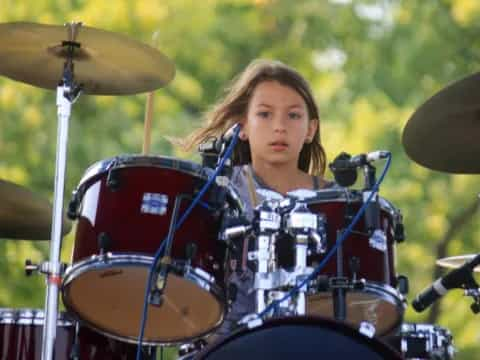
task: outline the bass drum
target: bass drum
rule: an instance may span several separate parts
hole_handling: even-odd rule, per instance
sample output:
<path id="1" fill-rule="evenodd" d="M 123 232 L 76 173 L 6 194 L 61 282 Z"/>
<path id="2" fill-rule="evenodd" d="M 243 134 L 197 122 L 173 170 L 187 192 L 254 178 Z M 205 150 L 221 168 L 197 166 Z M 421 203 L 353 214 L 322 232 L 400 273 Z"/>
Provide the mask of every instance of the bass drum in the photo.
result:
<path id="1" fill-rule="evenodd" d="M 241 330 L 228 337 L 213 344 L 202 350 L 194 359 L 221 360 L 227 359 L 232 360 L 255 360 L 274 359 L 278 360 L 287 359 L 334 359 L 338 360 L 345 359 L 391 360 L 402 359 L 395 350 L 373 338 L 366 337 L 348 325 L 324 318 L 308 317 L 290 317 L 269 320 L 259 327 Z"/>
<path id="2" fill-rule="evenodd" d="M 75 316 L 98 332 L 120 340 L 135 343 L 139 334 L 148 276 L 154 255 L 169 232 L 171 225 L 177 223 L 207 180 L 206 169 L 197 164 L 172 158 L 155 156 L 133 156 L 125 155 L 99 162 L 88 169 L 74 194 L 70 209 L 78 220 L 71 266 L 64 276 L 62 292 L 64 304 Z M 149 305 L 144 337 L 144 343 L 149 345 L 185 342 L 207 335 L 222 323 L 226 309 L 224 278 L 225 245 L 218 238 L 223 215 L 227 211 L 239 211 L 241 205 L 235 193 L 229 187 L 221 188 L 214 183 L 174 235 L 169 251 L 171 261 L 167 264 L 168 272 L 160 306 Z"/>

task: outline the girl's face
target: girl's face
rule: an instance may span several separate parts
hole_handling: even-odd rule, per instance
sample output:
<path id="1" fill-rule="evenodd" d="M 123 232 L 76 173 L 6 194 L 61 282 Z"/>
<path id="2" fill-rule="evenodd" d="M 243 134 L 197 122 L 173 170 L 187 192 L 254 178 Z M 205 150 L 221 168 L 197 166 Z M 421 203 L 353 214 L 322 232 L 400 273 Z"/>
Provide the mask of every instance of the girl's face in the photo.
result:
<path id="1" fill-rule="evenodd" d="M 243 122 L 243 131 L 250 144 L 251 156 L 253 165 L 261 165 L 298 167 L 298 160 L 301 149 L 306 142 L 311 142 L 318 127 L 318 119 L 310 120 L 307 106 L 302 96 L 293 89 L 276 81 L 264 81 L 257 85 L 250 99 L 246 117 Z"/>

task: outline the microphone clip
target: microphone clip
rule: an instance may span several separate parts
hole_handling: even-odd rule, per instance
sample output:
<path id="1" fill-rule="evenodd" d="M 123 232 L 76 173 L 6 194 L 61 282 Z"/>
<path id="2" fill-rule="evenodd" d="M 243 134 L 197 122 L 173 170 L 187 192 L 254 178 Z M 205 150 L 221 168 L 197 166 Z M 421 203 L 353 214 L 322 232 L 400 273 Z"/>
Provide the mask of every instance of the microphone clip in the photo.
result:
<path id="1" fill-rule="evenodd" d="M 470 306 L 472 313 L 476 315 L 480 312 L 480 290 L 477 286 L 476 288 L 469 288 L 465 290 L 465 296 L 467 296 L 472 297 L 472 298 L 474 302 Z"/>
<path id="2" fill-rule="evenodd" d="M 150 286 L 149 303 L 156 306 L 161 306 L 163 302 L 163 293 L 166 286 L 168 274 L 172 266 L 172 259 L 168 256 L 163 256 L 155 267 L 155 269 L 152 277 L 152 281 Z"/>

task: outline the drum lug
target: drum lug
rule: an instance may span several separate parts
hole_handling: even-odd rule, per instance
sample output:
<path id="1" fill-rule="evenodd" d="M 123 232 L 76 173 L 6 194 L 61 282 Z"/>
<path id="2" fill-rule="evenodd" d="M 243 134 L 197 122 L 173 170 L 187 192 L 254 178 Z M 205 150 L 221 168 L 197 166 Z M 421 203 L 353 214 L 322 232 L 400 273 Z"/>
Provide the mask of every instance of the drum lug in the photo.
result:
<path id="1" fill-rule="evenodd" d="M 189 359 L 194 357 L 190 357 L 197 353 L 204 348 L 207 344 L 206 340 L 200 339 L 196 341 L 191 343 L 186 343 L 179 346 L 178 351 L 179 358 L 177 359 L 179 360 L 183 357 L 185 357 L 185 359 Z"/>
<path id="2" fill-rule="evenodd" d="M 68 205 L 67 215 L 70 220 L 74 220 L 77 219 L 78 215 L 78 212 L 77 212 L 79 204 L 79 199 L 78 190 L 77 192 L 76 190 L 72 192 L 72 197 Z"/>
<path id="3" fill-rule="evenodd" d="M 263 321 L 261 317 L 260 317 L 255 313 L 251 313 L 253 314 L 248 314 L 238 321 L 237 324 L 241 325 L 245 325 L 250 330 L 258 327 L 262 325 L 263 325 Z"/>
<path id="4" fill-rule="evenodd" d="M 112 170 L 109 170 L 106 181 L 106 184 L 109 189 L 114 192 L 118 190 L 120 186 L 120 178 L 117 170 L 116 172 L 115 169 L 110 169 Z"/>
<path id="5" fill-rule="evenodd" d="M 399 275 L 396 280 L 397 280 L 397 288 L 402 295 L 407 295 L 409 291 L 409 281 L 407 276 L 403 275 Z"/>
<path id="6" fill-rule="evenodd" d="M 353 257 L 349 259 L 349 264 L 350 270 L 352 274 L 353 279 L 356 279 L 360 268 L 360 260 L 358 257 L 354 256 Z"/>
<path id="7" fill-rule="evenodd" d="M 394 239 L 397 243 L 401 243 L 402 242 L 406 239 L 404 227 L 403 223 L 396 223 L 394 229 Z"/>
<path id="8" fill-rule="evenodd" d="M 359 332 L 362 334 L 370 338 L 373 338 L 375 334 L 376 330 L 375 326 L 371 323 L 369 322 L 363 321 L 360 323 Z"/>
<path id="9" fill-rule="evenodd" d="M 106 233 L 105 232 L 101 232 L 97 237 L 97 242 L 100 254 L 101 255 L 108 253 L 112 245 L 112 240 L 110 236 Z"/>
<path id="10" fill-rule="evenodd" d="M 196 243 L 192 242 L 188 242 L 185 247 L 185 257 L 188 263 L 189 265 L 196 256 L 198 247 Z"/>

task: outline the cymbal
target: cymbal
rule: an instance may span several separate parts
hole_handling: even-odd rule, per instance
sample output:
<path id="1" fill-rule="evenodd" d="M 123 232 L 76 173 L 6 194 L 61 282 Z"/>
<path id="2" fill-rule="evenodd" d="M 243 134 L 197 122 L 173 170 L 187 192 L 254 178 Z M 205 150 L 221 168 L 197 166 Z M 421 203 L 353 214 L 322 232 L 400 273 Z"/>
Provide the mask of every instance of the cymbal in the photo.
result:
<path id="1" fill-rule="evenodd" d="M 447 268 L 457 268 L 461 266 L 466 263 L 466 262 L 471 260 L 479 254 L 467 254 L 469 255 L 464 255 L 449 257 L 443 258 L 436 261 L 436 264 L 442 267 Z M 480 265 L 474 268 L 474 272 L 480 272 Z"/>
<path id="2" fill-rule="evenodd" d="M 4 238 L 34 240 L 48 240 L 51 236 L 51 229 L 52 207 L 48 201 L 41 196 L 23 187 L 7 181 L 0 179 L 0 238 Z M 64 217 L 62 225 L 62 234 L 65 235 L 71 230 L 71 222 Z"/>
<path id="3" fill-rule="evenodd" d="M 419 107 L 408 121 L 403 132 L 403 145 L 409 157 L 418 163 L 430 169 L 452 173 L 480 174 L 480 142 L 477 137 L 480 132 L 480 73 L 476 73 L 448 86 L 436 94 Z"/>
<path id="4" fill-rule="evenodd" d="M 122 35 L 86 26 L 79 26 L 73 36 L 69 26 L 48 25 L 22 22 L 0 24 L 0 74 L 15 80 L 23 82 L 46 89 L 55 89 L 62 78 L 64 64 L 67 57 L 67 52 L 61 43 L 65 41 L 75 41 L 80 47 L 75 49 L 73 57 L 74 69 L 74 77 L 77 84 L 83 84 L 83 91 L 88 94 L 107 95 L 123 95 L 151 91 L 167 84 L 173 79 L 175 71 L 174 63 L 159 51 L 153 48 Z"/>

